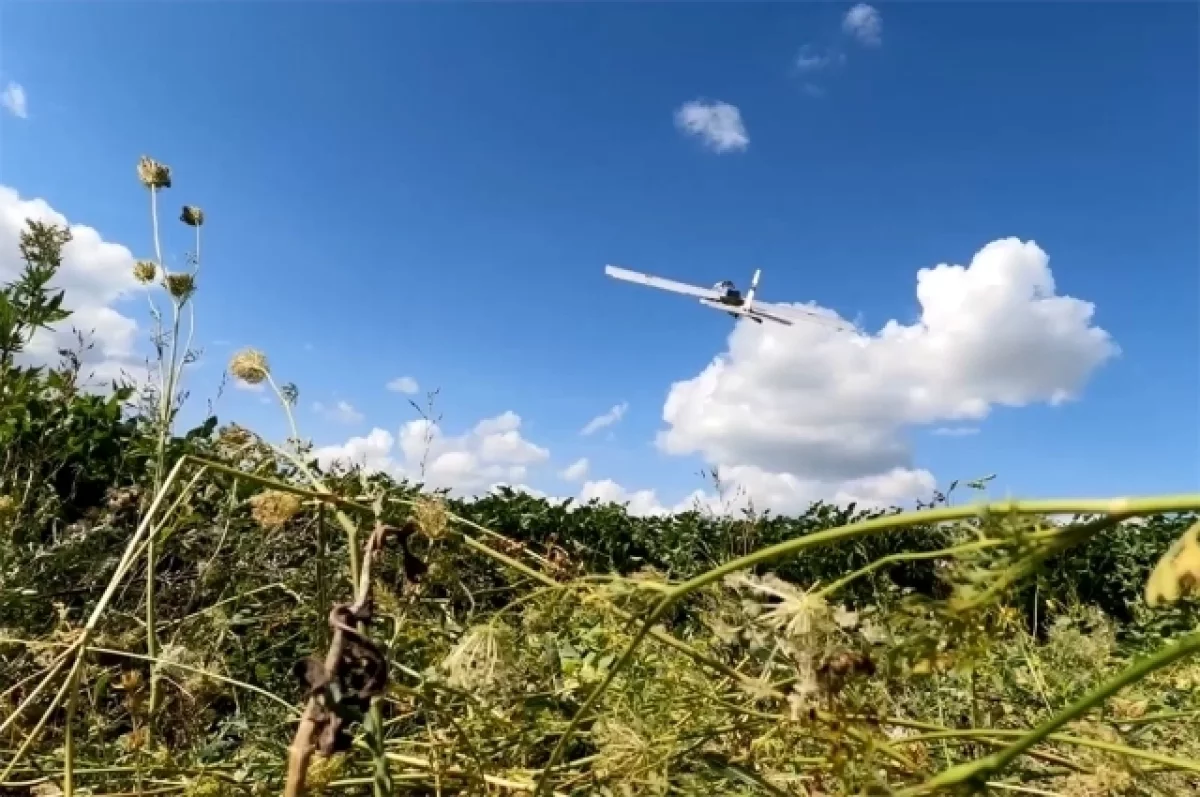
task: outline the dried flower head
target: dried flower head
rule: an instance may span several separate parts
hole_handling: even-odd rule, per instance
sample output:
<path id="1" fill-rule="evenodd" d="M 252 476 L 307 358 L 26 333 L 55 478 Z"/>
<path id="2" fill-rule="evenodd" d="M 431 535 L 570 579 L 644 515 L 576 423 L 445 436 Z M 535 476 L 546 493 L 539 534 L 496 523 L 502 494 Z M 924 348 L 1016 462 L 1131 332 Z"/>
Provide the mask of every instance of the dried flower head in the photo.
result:
<path id="1" fill-rule="evenodd" d="M 760 577 L 738 573 L 727 576 L 725 580 L 727 585 L 736 589 L 744 589 L 768 599 L 775 598 L 778 602 L 761 607 L 761 613 L 756 616 L 756 620 L 789 636 L 805 636 L 813 630 L 814 621 L 820 622 L 828 618 L 831 613 L 828 605 L 818 594 L 804 590 L 772 574 L 766 574 Z"/>
<path id="2" fill-rule="evenodd" d="M 122 670 L 118 684 L 118 688 L 128 692 L 139 691 L 143 685 L 143 679 L 140 671 L 134 670 Z"/>
<path id="3" fill-rule="evenodd" d="M 171 184 L 170 167 L 144 155 L 139 160 L 137 168 L 139 181 L 146 187 L 152 190 L 170 188 Z"/>
<path id="4" fill-rule="evenodd" d="M 254 437 L 253 433 L 238 424 L 230 424 L 219 431 L 219 441 L 224 444 L 234 447 L 239 447 L 252 441 Z"/>
<path id="5" fill-rule="evenodd" d="M 237 378 L 251 385 L 259 384 L 268 378 L 269 372 L 269 365 L 265 354 L 255 349 L 243 349 L 235 354 L 231 359 L 229 365 L 229 372 Z"/>
<path id="6" fill-rule="evenodd" d="M 447 675 L 447 682 L 452 686 L 470 691 L 485 690 L 498 684 L 506 673 L 512 639 L 511 630 L 499 624 L 487 624 L 470 628 L 442 663 L 441 668 Z"/>
<path id="7" fill-rule="evenodd" d="M 149 741 L 149 735 L 148 728 L 144 726 L 130 732 L 117 739 L 127 752 L 134 752 L 143 749 Z"/>
<path id="8" fill-rule="evenodd" d="M 313 756 L 309 764 L 305 781 L 306 789 L 311 792 L 322 790 L 330 783 L 338 779 L 345 770 L 346 758 L 345 753 L 337 753 L 328 757 L 318 754 Z"/>
<path id="9" fill-rule="evenodd" d="M 1102 763 L 1092 772 L 1076 773 L 1065 780 L 1061 788 L 1061 793 L 1066 797 L 1105 797 L 1125 791 L 1133 783 L 1133 778 L 1128 772 Z"/>
<path id="10" fill-rule="evenodd" d="M 204 213 L 202 209 L 196 206 L 184 205 L 181 211 L 180 219 L 184 224 L 194 227 L 199 227 L 203 226 L 205 219 Z"/>
<path id="11" fill-rule="evenodd" d="M 184 272 L 179 272 L 177 273 L 171 273 L 166 275 L 164 281 L 169 294 L 175 299 L 179 301 L 183 301 L 189 298 L 194 292 L 196 287 L 194 274 Z"/>
<path id="12" fill-rule="evenodd" d="M 432 540 L 440 539 L 446 534 L 449 524 L 447 511 L 444 502 L 439 499 L 422 496 L 417 499 L 413 508 L 413 515 L 419 529 L 426 537 Z"/>
<path id="13" fill-rule="evenodd" d="M 184 786 L 183 797 L 231 797 L 238 792 L 235 787 L 221 779 L 211 775 L 201 775 L 194 778 L 187 777 L 183 779 Z"/>
<path id="14" fill-rule="evenodd" d="M 249 501 L 252 515 L 262 528 L 269 531 L 279 529 L 294 516 L 299 513 L 302 507 L 301 499 L 293 494 L 274 490 L 267 490 L 253 496 Z"/>
<path id="15" fill-rule="evenodd" d="M 144 260 L 140 260 L 135 262 L 133 269 L 134 278 L 141 284 L 149 284 L 156 278 L 157 272 L 157 266 L 152 261 Z"/>
<path id="16" fill-rule="evenodd" d="M 603 777 L 620 777 L 621 773 L 633 771 L 642 773 L 638 790 L 626 793 L 665 794 L 665 790 L 656 788 L 657 774 L 663 763 L 662 749 L 654 737 L 653 730 L 637 717 L 617 718 L 606 716 L 597 720 L 592 730 L 592 737 L 597 749 L 596 772 Z"/>

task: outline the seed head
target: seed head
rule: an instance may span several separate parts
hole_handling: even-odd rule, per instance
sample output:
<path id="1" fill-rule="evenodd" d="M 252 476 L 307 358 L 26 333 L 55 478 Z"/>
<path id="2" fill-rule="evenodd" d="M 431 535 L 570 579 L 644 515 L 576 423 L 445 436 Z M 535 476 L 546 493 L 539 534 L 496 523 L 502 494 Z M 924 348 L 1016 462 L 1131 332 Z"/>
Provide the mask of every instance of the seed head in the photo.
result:
<path id="1" fill-rule="evenodd" d="M 264 381 L 269 376 L 269 365 L 264 353 L 255 349 L 244 349 L 235 354 L 231 359 L 229 365 L 229 370 L 232 375 L 248 384 L 255 385 Z"/>
<path id="2" fill-rule="evenodd" d="M 179 301 L 183 301 L 190 297 L 194 292 L 196 287 L 194 275 L 186 272 L 168 273 L 165 278 L 165 283 L 168 291 L 172 297 Z"/>
<path id="3" fill-rule="evenodd" d="M 155 278 L 157 274 L 157 267 L 152 261 L 144 260 L 140 260 L 135 262 L 133 269 L 134 278 L 143 285 L 151 283 Z"/>
<path id="4" fill-rule="evenodd" d="M 314 755 L 309 764 L 305 785 L 310 790 L 316 791 L 321 790 L 331 782 L 337 780 L 342 774 L 346 768 L 346 755 L 342 753 L 336 753 L 332 756 Z"/>
<path id="5" fill-rule="evenodd" d="M 252 441 L 254 436 L 249 430 L 237 424 L 231 424 L 220 430 L 219 437 L 220 442 L 233 447 L 239 447 Z"/>
<path id="6" fill-rule="evenodd" d="M 286 383 L 280 387 L 280 395 L 284 402 L 290 406 L 295 406 L 298 400 L 299 394 L 298 387 L 293 383 Z"/>
<path id="7" fill-rule="evenodd" d="M 256 495 L 250 499 L 251 513 L 254 518 L 264 529 L 269 531 L 281 528 L 286 522 L 299 513 L 302 507 L 302 503 L 299 497 L 292 494 L 274 490 L 267 490 Z"/>
<path id="8" fill-rule="evenodd" d="M 195 227 L 199 227 L 203 226 L 205 218 L 203 210 L 196 206 L 183 206 L 181 213 L 180 220 L 189 226 Z"/>
<path id="9" fill-rule="evenodd" d="M 486 690 L 498 685 L 508 673 L 507 665 L 512 643 L 512 634 L 508 628 L 498 624 L 489 624 L 474 627 L 468 630 L 440 665 L 447 676 L 447 681 L 450 685 L 469 690 Z"/>
<path id="10" fill-rule="evenodd" d="M 146 187 L 152 190 L 170 188 L 171 184 L 170 167 L 144 155 L 139 160 L 137 168 L 139 181 Z"/>
<path id="11" fill-rule="evenodd" d="M 444 502 L 435 498 L 419 497 L 415 503 L 413 510 L 414 518 L 421 533 L 431 540 L 439 539 L 445 535 L 448 527 L 448 518 Z"/>

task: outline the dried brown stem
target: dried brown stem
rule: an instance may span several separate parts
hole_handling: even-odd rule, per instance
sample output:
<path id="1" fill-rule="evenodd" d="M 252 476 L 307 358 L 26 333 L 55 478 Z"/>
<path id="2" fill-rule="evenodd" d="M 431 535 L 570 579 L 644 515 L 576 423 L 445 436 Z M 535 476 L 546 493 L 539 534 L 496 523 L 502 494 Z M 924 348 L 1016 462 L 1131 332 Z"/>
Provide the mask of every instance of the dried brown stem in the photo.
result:
<path id="1" fill-rule="evenodd" d="M 333 712 L 334 702 L 327 688 L 332 684 L 342 685 L 340 699 L 346 700 L 348 695 L 367 701 L 381 691 L 386 681 L 386 661 L 375 644 L 358 630 L 357 625 L 369 623 L 371 616 L 371 566 L 380 553 L 389 534 L 398 534 L 403 541 L 416 530 L 411 520 L 402 529 L 377 523 L 366 545 L 354 602 L 332 606 L 328 621 L 333 634 L 323 662 L 312 659 L 307 660 L 304 677 L 310 687 L 308 701 L 289 749 L 285 797 L 299 797 L 303 794 L 307 772 L 313 753 L 320 750 L 323 755 L 330 755 L 340 742 L 342 719 Z M 356 690 L 345 688 L 344 681 L 350 667 L 363 663 L 368 671 L 367 683 Z"/>

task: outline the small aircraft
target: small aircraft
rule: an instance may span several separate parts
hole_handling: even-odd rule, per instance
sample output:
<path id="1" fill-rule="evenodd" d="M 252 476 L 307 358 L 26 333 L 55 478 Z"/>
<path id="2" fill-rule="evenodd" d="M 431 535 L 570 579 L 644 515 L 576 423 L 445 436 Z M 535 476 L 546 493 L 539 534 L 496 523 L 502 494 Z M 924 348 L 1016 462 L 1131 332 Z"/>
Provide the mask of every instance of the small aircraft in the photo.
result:
<path id="1" fill-rule="evenodd" d="M 746 317 L 761 325 L 766 320 L 789 326 L 795 322 L 786 315 L 793 313 L 803 314 L 809 320 L 845 330 L 849 328 L 827 317 L 795 307 L 782 308 L 762 302 L 754 303 L 754 296 L 762 270 L 756 268 L 749 288 L 744 297 L 730 280 L 718 282 L 711 290 L 614 266 L 608 264 L 604 270 L 607 275 L 616 279 L 698 298 L 702 305 L 727 312 L 732 318 Z"/>

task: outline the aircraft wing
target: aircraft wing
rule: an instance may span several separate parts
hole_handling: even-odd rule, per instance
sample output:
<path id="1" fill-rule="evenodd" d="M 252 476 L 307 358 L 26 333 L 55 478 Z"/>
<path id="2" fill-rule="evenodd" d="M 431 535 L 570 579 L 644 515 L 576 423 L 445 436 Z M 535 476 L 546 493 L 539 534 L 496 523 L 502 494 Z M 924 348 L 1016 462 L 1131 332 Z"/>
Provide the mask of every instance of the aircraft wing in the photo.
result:
<path id="1" fill-rule="evenodd" d="M 646 274 L 608 265 L 605 269 L 605 273 L 609 276 L 617 279 L 694 297 L 716 300 L 721 296 L 715 291 Z"/>
<path id="2" fill-rule="evenodd" d="M 778 305 L 754 302 L 751 308 L 752 313 L 759 312 L 768 317 L 775 317 L 788 323 L 796 320 L 816 323 L 824 326 L 843 331 L 855 331 L 853 326 L 838 319 L 834 318 L 799 307 Z"/>

